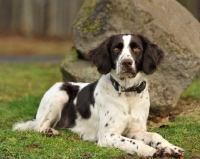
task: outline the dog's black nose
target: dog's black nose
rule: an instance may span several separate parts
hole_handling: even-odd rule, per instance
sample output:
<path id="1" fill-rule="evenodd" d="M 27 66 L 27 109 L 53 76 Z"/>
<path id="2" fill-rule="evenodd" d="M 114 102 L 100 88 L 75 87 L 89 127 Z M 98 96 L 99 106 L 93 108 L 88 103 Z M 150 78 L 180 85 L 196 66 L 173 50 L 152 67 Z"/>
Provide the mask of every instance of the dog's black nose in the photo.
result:
<path id="1" fill-rule="evenodd" d="M 127 68 L 132 66 L 133 61 L 130 59 L 124 59 L 124 61 L 123 59 L 121 63 L 122 65 L 122 66 Z"/>

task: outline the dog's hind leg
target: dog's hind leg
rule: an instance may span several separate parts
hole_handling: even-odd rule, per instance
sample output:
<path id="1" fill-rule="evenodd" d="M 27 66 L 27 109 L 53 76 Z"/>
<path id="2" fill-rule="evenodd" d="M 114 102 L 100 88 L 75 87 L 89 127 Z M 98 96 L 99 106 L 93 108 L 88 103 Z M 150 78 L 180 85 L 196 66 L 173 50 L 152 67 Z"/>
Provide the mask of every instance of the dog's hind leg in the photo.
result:
<path id="1" fill-rule="evenodd" d="M 59 121 L 61 117 L 61 113 L 64 106 L 68 101 L 69 100 L 69 96 L 67 95 L 66 91 L 61 90 L 61 88 L 63 84 L 63 82 L 59 82 L 52 86 L 44 95 L 40 103 L 35 119 L 24 122 L 20 122 L 13 125 L 13 130 L 16 131 L 34 130 L 35 131 L 40 132 L 43 134 L 51 136 L 52 135 L 57 135 L 58 133 L 59 132 L 53 129 Z"/>
<path id="2" fill-rule="evenodd" d="M 41 109 L 38 109 L 38 113 L 37 114 L 36 119 L 40 120 L 39 127 L 39 131 L 44 135 L 50 136 L 59 134 L 54 128 L 61 118 L 61 116 L 62 110 L 66 102 L 68 102 L 69 97 L 68 96 L 65 91 L 60 90 L 55 93 L 56 94 L 51 94 L 51 96 L 44 97 L 46 98 L 42 100 L 40 106 Z"/>

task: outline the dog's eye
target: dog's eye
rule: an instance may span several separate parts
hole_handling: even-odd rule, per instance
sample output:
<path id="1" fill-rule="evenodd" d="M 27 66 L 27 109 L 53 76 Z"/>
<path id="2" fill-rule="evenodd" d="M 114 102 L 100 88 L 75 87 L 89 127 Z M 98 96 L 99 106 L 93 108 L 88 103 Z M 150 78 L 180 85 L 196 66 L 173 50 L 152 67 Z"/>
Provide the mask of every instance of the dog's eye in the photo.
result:
<path id="1" fill-rule="evenodd" d="M 119 53 L 120 51 L 120 49 L 116 47 L 112 50 L 116 53 Z"/>
<path id="2" fill-rule="evenodd" d="M 139 53 L 140 51 L 140 49 L 135 47 L 134 49 L 133 47 L 133 51 L 136 53 Z"/>

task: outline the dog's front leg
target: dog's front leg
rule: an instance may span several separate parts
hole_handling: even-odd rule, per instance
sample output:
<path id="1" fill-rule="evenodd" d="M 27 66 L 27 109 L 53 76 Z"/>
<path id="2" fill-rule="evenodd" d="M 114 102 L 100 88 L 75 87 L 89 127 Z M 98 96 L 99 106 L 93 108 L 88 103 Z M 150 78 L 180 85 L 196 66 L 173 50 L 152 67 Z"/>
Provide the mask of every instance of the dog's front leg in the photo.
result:
<path id="1" fill-rule="evenodd" d="M 136 154 L 147 157 L 158 157 L 160 156 L 162 152 L 160 150 L 156 150 L 156 149 L 147 145 L 142 141 L 131 139 L 124 137 L 120 135 L 110 133 L 106 133 L 100 137 L 98 143 L 98 145 L 105 147 L 114 147 L 124 151 L 130 154 L 138 153 Z"/>
<path id="2" fill-rule="evenodd" d="M 153 147 L 162 151 L 163 152 L 163 156 L 172 157 L 179 158 L 177 157 L 183 156 L 184 152 L 184 150 L 182 148 L 175 146 L 174 145 L 170 143 L 166 140 L 160 135 L 156 133 L 148 132 L 138 132 L 131 136 L 131 138 L 138 140 L 140 140 L 152 147 Z"/>

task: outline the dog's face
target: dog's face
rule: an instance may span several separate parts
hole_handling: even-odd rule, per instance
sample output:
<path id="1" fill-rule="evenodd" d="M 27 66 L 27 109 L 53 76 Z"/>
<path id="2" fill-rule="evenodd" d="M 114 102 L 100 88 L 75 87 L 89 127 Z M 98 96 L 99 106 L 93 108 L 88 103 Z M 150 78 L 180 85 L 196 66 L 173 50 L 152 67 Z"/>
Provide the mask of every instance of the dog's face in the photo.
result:
<path id="1" fill-rule="evenodd" d="M 132 78 L 134 78 L 138 72 L 142 71 L 147 74 L 151 74 L 156 71 L 158 65 L 163 58 L 164 54 L 162 50 L 158 48 L 155 44 L 153 44 L 147 39 L 140 35 L 131 34 L 127 35 L 119 34 L 121 35 L 114 35 L 107 39 L 102 43 L 95 49 L 90 51 L 89 54 L 90 58 L 91 58 L 101 74 L 105 74 L 109 73 L 111 69 L 115 69 L 116 70 L 116 74 L 121 78 L 127 77 Z"/>
<path id="2" fill-rule="evenodd" d="M 114 38 L 110 48 L 111 58 L 114 64 L 114 68 L 116 69 L 116 74 L 123 78 L 123 76 L 134 77 L 136 76 L 136 74 L 141 66 L 142 62 L 143 54 L 143 48 L 142 43 L 139 37 L 138 36 L 130 35 L 120 35 L 115 38 Z"/>

